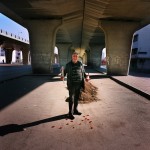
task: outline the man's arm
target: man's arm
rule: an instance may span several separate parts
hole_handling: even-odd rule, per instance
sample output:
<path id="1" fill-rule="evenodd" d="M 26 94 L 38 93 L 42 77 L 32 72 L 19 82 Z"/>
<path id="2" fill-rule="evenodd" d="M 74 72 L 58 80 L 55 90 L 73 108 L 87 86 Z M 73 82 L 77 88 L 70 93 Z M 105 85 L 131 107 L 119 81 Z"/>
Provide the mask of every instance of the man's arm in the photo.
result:
<path id="1" fill-rule="evenodd" d="M 66 76 L 67 72 L 67 65 L 65 65 L 64 72 L 64 78 Z"/>
<path id="2" fill-rule="evenodd" d="M 83 75 L 84 77 L 87 82 L 90 80 L 89 74 L 88 72 L 88 76 L 86 73 L 83 65 L 82 63 L 82 67 Z"/>
<path id="3" fill-rule="evenodd" d="M 82 65 L 82 69 L 83 77 L 86 78 L 87 77 L 84 67 L 83 63 Z"/>

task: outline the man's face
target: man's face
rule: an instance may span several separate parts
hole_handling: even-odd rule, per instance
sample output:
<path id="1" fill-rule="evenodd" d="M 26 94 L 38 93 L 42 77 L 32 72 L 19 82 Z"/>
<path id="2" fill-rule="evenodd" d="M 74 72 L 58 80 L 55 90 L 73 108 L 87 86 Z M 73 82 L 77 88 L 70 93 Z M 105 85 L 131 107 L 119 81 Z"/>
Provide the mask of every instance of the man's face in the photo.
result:
<path id="1" fill-rule="evenodd" d="M 77 54 L 73 54 L 72 57 L 73 64 L 74 62 L 75 64 L 78 60 L 78 55 Z"/>

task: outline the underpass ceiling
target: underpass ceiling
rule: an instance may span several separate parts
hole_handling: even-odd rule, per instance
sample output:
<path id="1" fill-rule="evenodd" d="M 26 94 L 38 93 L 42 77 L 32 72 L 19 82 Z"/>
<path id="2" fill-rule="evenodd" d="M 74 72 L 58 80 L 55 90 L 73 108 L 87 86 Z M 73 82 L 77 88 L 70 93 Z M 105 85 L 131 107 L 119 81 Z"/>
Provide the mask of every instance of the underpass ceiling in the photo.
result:
<path id="1" fill-rule="evenodd" d="M 150 21 L 150 0 L 22 0 L 24 1 L 18 0 L 1 0 L 0 2 L 7 7 L 12 10 L 18 15 L 24 19 L 62 19 L 63 23 L 62 27 L 58 30 L 56 40 L 57 43 L 72 43 L 76 47 L 80 47 L 87 48 L 89 43 L 100 44 L 105 44 L 103 31 L 99 27 L 99 21 L 104 19 L 105 20 L 114 20 L 133 21 L 137 21 L 144 25 L 148 24 Z"/>

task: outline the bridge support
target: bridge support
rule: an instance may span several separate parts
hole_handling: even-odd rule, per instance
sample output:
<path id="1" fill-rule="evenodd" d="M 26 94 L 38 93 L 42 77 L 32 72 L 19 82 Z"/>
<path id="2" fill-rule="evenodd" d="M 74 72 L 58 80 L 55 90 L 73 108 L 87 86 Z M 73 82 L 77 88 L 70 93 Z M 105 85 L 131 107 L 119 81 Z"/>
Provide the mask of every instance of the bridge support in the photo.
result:
<path id="1" fill-rule="evenodd" d="M 101 27 L 104 31 L 105 35 L 106 48 L 107 70 L 107 74 L 112 75 L 128 75 L 129 68 L 129 64 L 130 58 L 131 48 L 133 33 L 135 32 L 139 25 L 137 22 L 116 21 L 108 21 L 105 20 L 101 21 Z"/>
<path id="2" fill-rule="evenodd" d="M 29 46 L 25 46 L 20 50 L 22 50 L 23 56 L 23 63 L 24 65 L 28 65 L 29 59 Z"/>
<path id="3" fill-rule="evenodd" d="M 83 64 L 87 65 L 87 54 L 86 51 L 83 55 Z"/>
<path id="4" fill-rule="evenodd" d="M 54 52 L 56 32 L 58 28 L 61 24 L 61 20 L 30 20 L 28 21 L 27 21 L 29 29 L 30 41 L 31 62 L 33 73 L 46 74 L 51 73 L 52 71 L 52 61 L 54 57 Z"/>
<path id="5" fill-rule="evenodd" d="M 92 45 L 90 44 L 91 51 L 90 52 L 90 63 L 93 67 L 98 68 L 100 67 L 101 63 L 101 59 L 102 51 L 104 47 L 103 45 L 99 45 L 93 44 Z"/>
<path id="6" fill-rule="evenodd" d="M 72 44 L 68 43 L 66 44 L 58 44 L 56 45 L 58 48 L 59 59 L 59 63 L 61 66 L 65 66 L 68 61 L 72 59 L 70 58 L 71 59 L 68 58 L 69 52 L 68 54 L 69 48 L 71 45 Z"/>
<path id="7" fill-rule="evenodd" d="M 5 48 L 6 63 L 9 64 L 11 64 L 12 58 L 13 47 L 12 49 L 9 49 Z"/>

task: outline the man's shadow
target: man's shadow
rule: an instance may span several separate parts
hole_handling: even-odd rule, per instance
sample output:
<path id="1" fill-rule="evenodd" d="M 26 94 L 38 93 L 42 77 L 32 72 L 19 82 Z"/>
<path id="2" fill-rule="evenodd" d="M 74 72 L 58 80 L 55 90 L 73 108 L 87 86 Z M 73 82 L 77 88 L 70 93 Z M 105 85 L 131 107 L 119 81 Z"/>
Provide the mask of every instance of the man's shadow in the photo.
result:
<path id="1" fill-rule="evenodd" d="M 44 123 L 56 121 L 68 118 L 68 114 L 62 114 L 64 115 L 53 116 L 55 117 L 48 118 L 41 120 L 25 124 L 20 125 L 16 124 L 10 124 L 2 126 L 0 126 L 0 136 L 4 136 L 10 133 L 19 132 L 24 131 L 26 128 L 39 125 L 39 124 L 43 124 Z"/>

